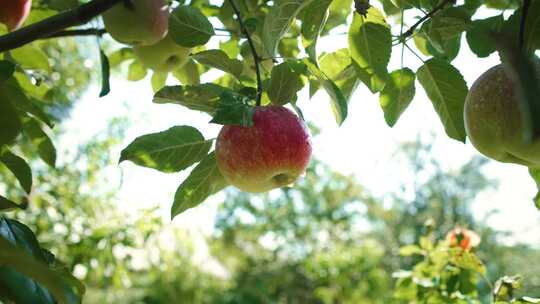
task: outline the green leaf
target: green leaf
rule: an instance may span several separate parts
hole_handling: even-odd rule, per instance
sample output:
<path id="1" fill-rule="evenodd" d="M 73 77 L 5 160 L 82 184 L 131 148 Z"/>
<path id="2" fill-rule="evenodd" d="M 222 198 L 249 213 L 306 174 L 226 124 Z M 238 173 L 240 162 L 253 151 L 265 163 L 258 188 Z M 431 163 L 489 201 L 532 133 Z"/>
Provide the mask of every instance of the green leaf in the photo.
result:
<path id="1" fill-rule="evenodd" d="M 381 92 L 379 100 L 381 106 L 384 112 L 386 122 L 391 128 L 395 125 L 401 115 L 407 108 L 413 99 L 415 94 L 415 75 L 413 71 L 407 68 L 403 68 L 392 72 L 389 77 L 385 87 Z"/>
<path id="2" fill-rule="evenodd" d="M 419 68 L 417 72 L 417 76 L 419 81 L 425 90 L 441 120 L 449 137 L 464 142 L 466 138 L 463 115 L 465 98 L 468 92 L 467 84 L 458 70 L 449 63 L 439 59 L 431 59 Z"/>
<path id="3" fill-rule="evenodd" d="M 109 60 L 106 54 L 100 49 L 101 72 L 101 90 L 99 96 L 99 97 L 103 97 L 107 95 L 110 91 L 110 65 Z"/>
<path id="4" fill-rule="evenodd" d="M 323 33 L 328 33 L 332 29 L 340 25 L 343 25 L 347 23 L 347 19 L 351 12 L 352 8 L 352 4 L 353 0 L 333 0 L 329 8 L 329 15 L 327 19 L 326 23 L 324 27 Z"/>
<path id="5" fill-rule="evenodd" d="M 9 151 L 7 148 L 0 152 L 0 160 L 15 176 L 23 188 L 27 193 L 31 193 L 32 183 L 32 174 L 30 166 L 26 162 L 25 160 Z"/>
<path id="6" fill-rule="evenodd" d="M 48 58 L 47 54 L 43 51 L 37 47 L 33 45 L 25 45 L 25 46 L 18 48 L 14 50 L 10 51 L 11 56 L 20 64 L 23 69 L 27 69 L 42 70 L 49 71 L 50 69 Z"/>
<path id="7" fill-rule="evenodd" d="M 300 18 L 302 22 L 302 26 L 301 31 L 303 39 L 303 45 L 312 62 L 317 62 L 318 58 L 316 52 L 316 48 L 317 42 L 327 20 L 329 13 L 329 8 L 333 0 L 320 0 L 318 1 L 313 1 L 303 9 Z"/>
<path id="8" fill-rule="evenodd" d="M 460 247 L 456 249 L 449 249 L 449 255 L 450 261 L 455 265 L 463 269 L 471 270 L 478 273 L 482 275 L 486 275 L 486 269 L 484 265 L 480 259 L 473 253 L 461 249 Z"/>
<path id="9" fill-rule="evenodd" d="M 78 287 L 79 283 L 76 285 L 71 282 L 79 281 L 69 274 L 63 273 L 61 274 L 51 268 L 54 261 L 54 256 L 47 254 L 40 246 L 31 230 L 24 225 L 16 221 L 0 218 L 0 265 L 0 284 L 9 291 L 9 295 L 13 297 L 12 300 L 18 303 L 56 303 L 55 299 L 63 303 L 81 303 L 82 292 Z"/>
<path id="10" fill-rule="evenodd" d="M 213 115 L 217 109 L 220 98 L 222 93 L 228 90 L 228 89 L 212 83 L 209 83 L 196 86 L 169 86 L 165 87 L 156 93 L 152 102 L 160 104 L 167 103 L 179 104 L 193 110 L 204 112 Z"/>
<path id="11" fill-rule="evenodd" d="M 247 104 L 246 98 L 229 92 L 224 92 L 220 97 L 219 104 L 216 113 L 213 118 L 210 122 L 223 125 L 236 125 L 244 127 L 250 127 L 253 125 L 253 121 L 254 107 Z"/>
<path id="12" fill-rule="evenodd" d="M 228 185 L 218 168 L 214 152 L 212 152 L 196 166 L 188 177 L 179 187 L 176 192 L 173 205 L 171 209 L 171 218 L 173 218 L 184 211 L 197 206 L 206 200 L 207 197 L 223 189 Z"/>
<path id="13" fill-rule="evenodd" d="M 192 55 L 193 59 L 194 59 L 200 63 L 220 70 L 233 75 L 237 78 L 240 78 L 243 70 L 243 64 L 240 60 L 236 59 L 230 59 L 226 53 L 220 50 L 215 49 L 213 50 L 209 50 L 197 53 Z"/>
<path id="14" fill-rule="evenodd" d="M 336 121 L 340 125 L 344 122 L 347 116 L 348 112 L 348 108 L 347 99 L 343 93 L 337 85 L 331 80 L 313 63 L 306 59 L 303 61 L 312 75 L 317 78 L 330 97 L 331 105 Z"/>
<path id="15" fill-rule="evenodd" d="M 350 57 L 348 49 L 340 49 L 338 51 L 324 55 L 320 61 L 320 70 L 332 80 L 333 80 L 343 93 L 348 103 L 359 83 L 359 79 Z"/>
<path id="16" fill-rule="evenodd" d="M 21 130 L 21 123 L 20 119 L 16 110 L 8 99 L 1 97 L 3 88 L 0 86 L 0 147 L 5 144 L 10 144 L 17 136 Z"/>
<path id="17" fill-rule="evenodd" d="M 290 62 L 284 62 L 272 68 L 270 83 L 267 92 L 269 97 L 273 104 L 280 105 L 284 105 L 290 102 L 296 101 L 297 97 L 297 93 L 302 87 L 301 76 L 293 67 Z"/>
<path id="18" fill-rule="evenodd" d="M 368 87 L 373 92 L 377 92 L 383 89 L 387 76 L 387 68 L 390 58 L 392 46 L 392 39 L 389 25 L 386 22 L 381 12 L 372 6 L 368 11 L 367 18 L 355 13 L 354 15 L 353 22 L 350 28 L 348 36 L 350 54 L 353 60 L 358 67 L 359 77 Z"/>
<path id="19" fill-rule="evenodd" d="M 12 201 L 0 195 L 0 211 L 9 211 L 15 209 L 24 209 L 24 207 L 23 206 Z"/>
<path id="20" fill-rule="evenodd" d="M 43 111 L 43 109 L 38 105 L 38 101 L 36 99 L 30 98 L 25 94 L 23 89 L 14 77 L 0 84 L 0 99 L 5 99 L 10 101 L 18 110 L 29 113 L 43 122 L 52 128 L 54 125 L 49 115 Z"/>
<path id="21" fill-rule="evenodd" d="M 303 8 L 315 0 L 276 0 L 265 18 L 262 33 L 262 41 L 265 57 L 274 57 L 276 53 L 279 42 L 288 30 L 294 20 Z"/>
<path id="22" fill-rule="evenodd" d="M 166 82 L 168 77 L 168 73 L 167 72 L 163 72 L 155 71 L 154 72 L 151 79 L 151 83 L 154 93 L 158 92 L 161 89 L 166 85 Z"/>
<path id="23" fill-rule="evenodd" d="M 12 62 L 4 60 L 0 60 L 0 84 L 10 78 L 12 78 L 11 77 L 15 71 L 15 64 L 12 63 Z"/>
<path id="24" fill-rule="evenodd" d="M 125 47 L 115 51 L 108 56 L 110 67 L 115 67 L 119 66 L 122 62 L 135 58 L 133 51 L 133 48 L 129 47 Z"/>
<path id="25" fill-rule="evenodd" d="M 399 249 L 399 254 L 402 256 L 422 255 L 426 254 L 425 253 L 425 251 L 416 245 L 406 245 L 408 246 L 404 246 Z"/>
<path id="26" fill-rule="evenodd" d="M 173 72 L 174 77 L 178 79 L 182 84 L 187 85 L 191 85 L 193 86 L 200 85 L 200 77 L 201 73 L 197 65 L 194 61 L 190 59 L 185 65 L 178 69 Z"/>
<path id="27" fill-rule="evenodd" d="M 128 80 L 131 81 L 137 81 L 141 80 L 145 78 L 147 74 L 147 69 L 138 61 L 134 61 L 129 65 L 128 72 Z"/>
<path id="28" fill-rule="evenodd" d="M 169 35 L 177 44 L 186 47 L 193 47 L 206 44 L 215 33 L 212 25 L 209 21 L 198 9 L 191 6 L 180 6 L 172 12 L 169 21 Z"/>
<path id="29" fill-rule="evenodd" d="M 140 166 L 151 168 L 167 173 L 174 173 L 185 169 L 193 164 L 198 162 L 206 156 L 212 145 L 212 140 L 205 140 L 202 134 L 195 128 L 188 126 L 176 126 L 162 132 L 144 135 L 137 138 L 121 152 L 120 162 L 128 160 Z"/>
<path id="30" fill-rule="evenodd" d="M 472 22 L 472 26 L 467 30 L 466 37 L 467 42 L 471 50 L 479 57 L 487 57 L 492 53 L 496 51 L 496 41 L 492 38 L 494 34 L 498 33 L 501 29 L 504 21 L 503 15 L 499 15 L 481 20 L 476 20 Z"/>
<path id="31" fill-rule="evenodd" d="M 538 190 L 538 192 L 533 201 L 534 201 L 535 205 L 538 210 L 540 210 L 540 169 L 534 168 L 529 168 L 529 173 L 536 183 Z"/>
<path id="32" fill-rule="evenodd" d="M 528 12 L 525 27 L 525 39 L 526 45 L 525 43 L 526 48 L 530 53 L 534 53 L 534 51 L 540 49 L 540 1 L 531 1 Z"/>
<path id="33" fill-rule="evenodd" d="M 40 123 L 36 120 L 30 117 L 25 117 L 23 120 L 23 131 L 24 135 L 28 137 L 31 141 L 32 145 L 36 147 L 38 154 L 42 160 L 50 166 L 55 168 L 56 156 L 56 150 L 52 142 L 45 132 L 42 129 Z"/>

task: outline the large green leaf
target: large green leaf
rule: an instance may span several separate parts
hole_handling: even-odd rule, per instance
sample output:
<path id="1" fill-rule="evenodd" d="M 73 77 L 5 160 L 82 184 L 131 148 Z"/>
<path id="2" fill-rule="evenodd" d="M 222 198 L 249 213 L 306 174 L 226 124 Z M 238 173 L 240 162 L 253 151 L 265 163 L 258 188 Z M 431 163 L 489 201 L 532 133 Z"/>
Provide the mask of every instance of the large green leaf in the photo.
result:
<path id="1" fill-rule="evenodd" d="M 392 72 L 389 77 L 384 89 L 381 92 L 379 101 L 384 112 L 384 116 L 387 124 L 391 127 L 395 125 L 401 115 L 407 108 L 413 99 L 415 94 L 415 75 L 413 71 L 407 68 L 403 68 Z"/>
<path id="2" fill-rule="evenodd" d="M 13 74 L 15 70 L 15 64 L 12 63 L 12 62 L 5 60 L 0 60 L 0 84 L 10 78 Z"/>
<path id="3" fill-rule="evenodd" d="M 357 76 L 356 70 L 352 64 L 352 61 L 348 49 L 341 49 L 335 52 L 326 54 L 320 58 L 320 69 L 339 87 L 348 103 L 359 83 L 359 79 Z"/>
<path id="4" fill-rule="evenodd" d="M 536 50 L 540 50 L 540 1 L 531 1 L 531 3 L 528 11 L 526 23 L 525 28 L 525 35 L 526 47 L 532 54 Z"/>
<path id="5" fill-rule="evenodd" d="M 166 103 L 172 103 L 184 106 L 190 109 L 208 113 L 213 115 L 217 109 L 221 94 L 229 90 L 221 86 L 210 83 L 193 86 L 171 86 L 165 87 L 156 93 L 152 102 L 161 104 Z"/>
<path id="6" fill-rule="evenodd" d="M 173 11 L 169 20 L 169 35 L 177 44 L 186 47 L 193 47 L 206 44 L 215 33 L 212 25 L 209 21 L 197 8 L 190 6 L 180 6 Z"/>
<path id="7" fill-rule="evenodd" d="M 212 140 L 205 140 L 202 134 L 195 128 L 188 126 L 176 126 L 162 132 L 144 135 L 137 138 L 121 152 L 120 162 L 128 160 L 140 166 L 151 168 L 168 173 L 178 172 L 186 168 L 199 161 L 206 156 L 212 144 Z"/>
<path id="8" fill-rule="evenodd" d="M 207 197 L 223 189 L 228 185 L 224 178 L 220 172 L 216 162 L 215 153 L 211 153 L 196 166 L 188 177 L 179 187 L 176 192 L 173 205 L 171 209 L 171 218 L 172 218 L 188 209 L 195 207 L 205 201 Z"/>
<path id="9" fill-rule="evenodd" d="M 22 68 L 27 69 L 41 70 L 50 71 L 49 61 L 47 55 L 44 51 L 33 45 L 29 44 L 11 51 L 10 52 L 11 55 L 16 62 L 21 65 Z"/>
<path id="10" fill-rule="evenodd" d="M 468 92 L 467 84 L 458 70 L 449 63 L 439 59 L 431 59 L 419 68 L 417 72 L 417 76 L 419 81 L 425 90 L 441 120 L 449 137 L 464 142 L 466 138 L 463 115 L 465 99 Z"/>
<path id="11" fill-rule="evenodd" d="M 23 206 L 12 201 L 0 195 L 0 211 L 9 211 L 15 209 L 24 209 L 24 207 Z"/>
<path id="12" fill-rule="evenodd" d="M 318 80 L 330 97 L 331 105 L 336 121 L 340 125 L 344 122 L 348 114 L 348 106 L 347 99 L 339 87 L 330 79 L 313 63 L 306 59 L 303 61 L 306 65 L 311 74 L 318 79 Z"/>
<path id="13" fill-rule="evenodd" d="M 280 40 L 288 30 L 294 20 L 302 9 L 315 0 L 276 0 L 273 7 L 271 8 L 264 21 L 262 36 L 262 40 L 263 48 L 267 57 L 274 57 Z"/>
<path id="14" fill-rule="evenodd" d="M 493 38 L 496 33 L 500 30 L 503 24 L 504 20 L 503 15 L 498 15 L 489 18 L 478 20 L 473 21 L 471 27 L 467 30 L 466 37 L 469 46 L 471 50 L 479 57 L 487 57 L 492 53 L 496 51 L 496 42 Z"/>
<path id="15" fill-rule="evenodd" d="M 297 93 L 302 87 L 301 76 L 293 67 L 290 62 L 285 62 L 273 67 L 269 86 L 267 92 L 269 97 L 273 104 L 282 105 L 296 101 L 297 97 Z"/>
<path id="16" fill-rule="evenodd" d="M 8 149 L 3 149 L 5 150 L 0 150 L 0 160 L 15 176 L 23 188 L 27 193 L 30 193 L 32 186 L 32 174 L 30 166 L 26 162 L 25 160 L 9 151 Z"/>
<path id="17" fill-rule="evenodd" d="M 53 269 L 55 262 L 54 256 L 41 248 L 34 235 L 29 228 L 17 221 L 0 218 L 0 265 L 0 284 L 9 291 L 9 296 L 15 303 L 58 303 L 81 303 L 81 297 L 84 292 L 81 288 L 81 284 L 70 274 L 65 272 L 61 273 Z"/>
<path id="18" fill-rule="evenodd" d="M 17 112 L 10 101 L 4 98 L 0 98 L 0 147 L 5 144 L 10 144 L 17 136 L 21 130 L 21 122 Z M 0 86 L 0 90 L 2 89 Z"/>
<path id="19" fill-rule="evenodd" d="M 323 29 L 329 13 L 329 7 L 333 0 L 320 0 L 312 2 L 304 8 L 300 16 L 302 23 L 301 31 L 303 39 L 303 45 L 307 53 L 312 61 L 316 62 L 318 59 L 316 51 L 316 47 L 319 36 Z"/>
<path id="20" fill-rule="evenodd" d="M 359 77 L 368 87 L 373 92 L 377 92 L 383 89 L 387 76 L 387 68 L 390 58 L 392 46 L 392 39 L 389 25 L 386 22 L 384 17 L 380 11 L 372 6 L 365 17 L 355 13 L 353 18 L 353 22 L 350 27 L 348 37 L 350 54 L 356 65 L 359 73 Z"/>
<path id="21" fill-rule="evenodd" d="M 237 59 L 233 59 L 229 58 L 227 54 L 221 50 L 215 49 L 200 52 L 192 55 L 193 59 L 194 59 L 200 63 L 220 70 L 231 74 L 237 78 L 240 78 L 243 70 L 243 63 Z"/>
<path id="22" fill-rule="evenodd" d="M 33 118 L 29 117 L 25 117 L 23 121 L 23 131 L 24 135 L 28 137 L 31 141 L 32 145 L 36 147 L 38 154 L 43 161 L 52 167 L 54 167 L 56 162 L 56 150 L 51 140 L 48 136 L 42 129 L 41 125 L 38 121 Z"/>

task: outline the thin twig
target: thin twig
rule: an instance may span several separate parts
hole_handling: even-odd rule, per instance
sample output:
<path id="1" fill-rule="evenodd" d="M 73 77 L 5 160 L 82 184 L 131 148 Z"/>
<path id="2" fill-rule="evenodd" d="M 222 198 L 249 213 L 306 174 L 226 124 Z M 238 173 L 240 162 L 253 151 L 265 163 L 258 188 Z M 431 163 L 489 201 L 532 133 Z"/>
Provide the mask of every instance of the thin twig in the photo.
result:
<path id="1" fill-rule="evenodd" d="M 261 74 L 260 69 L 260 61 L 261 59 L 257 53 L 256 49 L 248 30 L 243 21 L 240 11 L 233 0 L 229 0 L 230 3 L 238 19 L 240 26 L 242 32 L 247 40 L 251 50 L 254 59 L 257 81 L 257 86 L 256 105 L 259 106 L 261 105 L 262 93 L 263 91 Z"/>
<path id="2" fill-rule="evenodd" d="M 440 3 L 429 12 L 421 18 L 404 33 L 401 37 L 401 39 L 403 39 L 412 35 L 418 26 L 419 26 L 425 21 L 433 16 L 438 12 L 444 8 L 447 4 L 452 2 L 455 0 L 442 0 Z"/>
<path id="3" fill-rule="evenodd" d="M 48 37 L 67 28 L 84 24 L 90 21 L 90 20 L 106 11 L 113 6 L 124 0 L 94 0 L 65 12 L 63 12 L 5 35 L 0 36 L 0 53 L 17 48 L 41 38 Z"/>
<path id="4" fill-rule="evenodd" d="M 86 29 L 66 30 L 64 30 L 60 31 L 51 35 L 44 37 L 45 38 L 58 38 L 62 37 L 81 36 L 101 36 L 107 33 L 108 32 L 104 29 L 98 28 L 90 28 Z"/>
<path id="5" fill-rule="evenodd" d="M 530 0 L 523 0 L 522 10 L 520 22 L 519 42 L 520 48 L 523 49 L 525 42 L 525 33 L 526 21 L 530 4 Z"/>

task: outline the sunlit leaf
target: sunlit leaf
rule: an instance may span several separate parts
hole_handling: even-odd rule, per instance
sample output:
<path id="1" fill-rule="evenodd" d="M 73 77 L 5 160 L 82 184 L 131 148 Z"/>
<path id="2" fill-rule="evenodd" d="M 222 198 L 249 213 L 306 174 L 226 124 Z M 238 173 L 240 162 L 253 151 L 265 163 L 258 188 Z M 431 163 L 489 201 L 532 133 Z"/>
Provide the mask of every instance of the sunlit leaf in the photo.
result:
<path id="1" fill-rule="evenodd" d="M 168 103 L 178 104 L 186 107 L 190 109 L 205 112 L 213 115 L 217 109 L 221 94 L 229 90 L 221 86 L 211 83 L 194 86 L 166 86 L 155 94 L 153 102 L 161 104 Z"/>
<path id="2" fill-rule="evenodd" d="M 214 49 L 197 53 L 192 55 L 193 59 L 194 59 L 200 63 L 220 70 L 231 74 L 238 78 L 239 78 L 242 73 L 243 69 L 243 64 L 240 60 L 234 59 L 229 58 L 226 53 L 221 50 Z"/>
<path id="3" fill-rule="evenodd" d="M 389 126 L 393 127 L 401 115 L 407 108 L 413 99 L 415 94 L 415 75 L 413 71 L 407 68 L 394 71 L 390 74 L 384 89 L 381 92 L 379 100 L 381 106 L 384 112 L 385 120 Z"/>

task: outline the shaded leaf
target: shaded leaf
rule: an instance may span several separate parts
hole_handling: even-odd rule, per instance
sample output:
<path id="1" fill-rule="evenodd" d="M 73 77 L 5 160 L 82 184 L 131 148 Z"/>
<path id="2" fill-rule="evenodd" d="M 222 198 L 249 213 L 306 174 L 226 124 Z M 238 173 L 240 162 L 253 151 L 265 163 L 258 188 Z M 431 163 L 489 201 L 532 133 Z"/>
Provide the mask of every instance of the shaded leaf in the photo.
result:
<path id="1" fill-rule="evenodd" d="M 250 127 L 253 125 L 253 121 L 254 107 L 246 103 L 246 98 L 229 92 L 224 92 L 220 97 L 220 99 L 216 113 L 213 118 L 210 122 L 223 125 L 236 125 L 246 127 Z"/>
<path id="2" fill-rule="evenodd" d="M 190 6 L 178 6 L 172 13 L 169 20 L 169 35 L 177 44 L 186 47 L 193 47 L 206 44 L 215 33 L 212 25 L 209 21 L 197 8 Z"/>
<path id="3" fill-rule="evenodd" d="M 233 59 L 229 58 L 227 54 L 221 50 L 214 49 L 197 53 L 192 55 L 193 59 L 194 59 L 200 63 L 220 70 L 233 75 L 238 79 L 242 73 L 243 69 L 243 63 L 237 59 Z"/>
<path id="4" fill-rule="evenodd" d="M 0 195 L 0 211 L 9 211 L 15 209 L 24 209 L 24 207 L 23 206 L 12 201 Z"/>
<path id="5" fill-rule="evenodd" d="M 465 99 L 468 92 L 467 85 L 460 72 L 449 63 L 445 61 L 435 58 L 428 61 L 418 69 L 417 74 L 418 79 L 425 90 L 442 122 L 449 137 L 464 142 L 466 138 L 463 115 Z"/>
<path id="6" fill-rule="evenodd" d="M 102 97 L 107 96 L 110 91 L 110 65 L 109 60 L 106 54 L 100 48 L 101 75 L 101 90 L 99 96 Z"/>
<path id="7" fill-rule="evenodd" d="M 56 150 L 51 140 L 48 136 L 42 129 L 40 123 L 36 120 L 30 117 L 25 117 L 23 121 L 23 131 L 24 135 L 30 139 L 33 146 L 36 147 L 38 154 L 42 160 L 50 166 L 53 167 L 55 166 L 56 158 Z"/>
<path id="8" fill-rule="evenodd" d="M 179 187 L 176 192 L 173 205 L 171 209 L 171 218 L 172 218 L 188 209 L 195 207 L 205 201 L 207 197 L 223 189 L 228 185 L 218 168 L 214 152 L 212 152 L 196 166 L 188 177 Z"/>
<path id="9" fill-rule="evenodd" d="M 7 148 L 0 152 L 0 160 L 15 176 L 23 188 L 27 193 L 31 193 L 32 183 L 32 174 L 30 166 L 26 162 L 25 160 L 9 151 Z"/>
<path id="10" fill-rule="evenodd" d="M 167 86 L 157 92 L 154 96 L 153 102 L 161 104 L 166 103 L 172 103 L 181 105 L 193 110 L 204 112 L 213 115 L 217 109 L 221 94 L 229 90 L 221 86 L 211 83 L 194 86 Z"/>
<path id="11" fill-rule="evenodd" d="M 120 162 L 128 160 L 140 166 L 151 168 L 164 172 L 169 173 L 177 172 L 185 169 L 205 157 L 211 147 L 212 141 L 204 139 L 203 135 L 195 128 L 188 126 L 175 126 L 165 131 L 161 132 L 144 135 L 137 138 L 124 149 L 121 153 Z"/>
<path id="12" fill-rule="evenodd" d="M 461 268 L 474 271 L 482 275 L 486 275 L 486 269 L 484 265 L 478 257 L 473 253 L 457 248 L 459 249 L 449 249 L 449 255 L 450 261 L 455 265 Z"/>
<path id="13" fill-rule="evenodd" d="M 353 22 L 350 28 L 348 36 L 350 54 L 355 63 L 360 74 L 358 77 L 368 86 L 372 92 L 377 92 L 383 89 L 387 76 L 387 68 L 390 58 L 392 46 L 392 39 L 389 25 L 386 22 L 381 12 L 372 6 L 368 11 L 367 16 L 363 17 L 355 12 Z"/>
<path id="14" fill-rule="evenodd" d="M 4 60 L 0 60 L 0 84 L 11 77 L 13 74 L 15 70 L 15 64 L 12 63 L 12 62 Z"/>
<path id="15" fill-rule="evenodd" d="M 21 130 L 21 123 L 20 119 L 16 110 L 8 99 L 4 98 L 0 98 L 0 147 L 5 144 L 10 144 L 17 136 Z M 0 90 L 2 90 L 1 86 Z"/>
<path id="16" fill-rule="evenodd" d="M 407 108 L 413 99 L 415 94 L 415 75 L 413 71 L 407 68 L 403 68 L 392 72 L 389 76 L 388 80 L 384 88 L 381 92 L 379 100 L 381 106 L 384 112 L 384 116 L 387 124 L 391 127 L 395 125 L 401 115 Z"/>
<path id="17" fill-rule="evenodd" d="M 313 1 L 303 9 L 300 18 L 302 22 L 301 32 L 303 40 L 302 41 L 308 55 L 313 62 L 317 62 L 318 58 L 316 51 L 317 42 L 327 20 L 329 13 L 329 8 L 333 0 L 320 0 L 318 1 Z"/>
<path id="18" fill-rule="evenodd" d="M 285 62 L 273 67 L 270 82 L 267 90 L 268 96 L 274 105 L 284 105 L 290 102 L 296 101 L 297 97 L 297 92 L 302 88 L 302 84 L 300 74 L 296 72 L 289 62 Z"/>
<path id="19" fill-rule="evenodd" d="M 471 50 L 479 57 L 487 57 L 492 53 L 496 51 L 496 41 L 494 41 L 493 36 L 496 33 L 500 31 L 504 21 L 503 15 L 498 15 L 489 18 L 478 20 L 473 21 L 471 27 L 467 30 L 466 37 L 469 46 Z"/>

